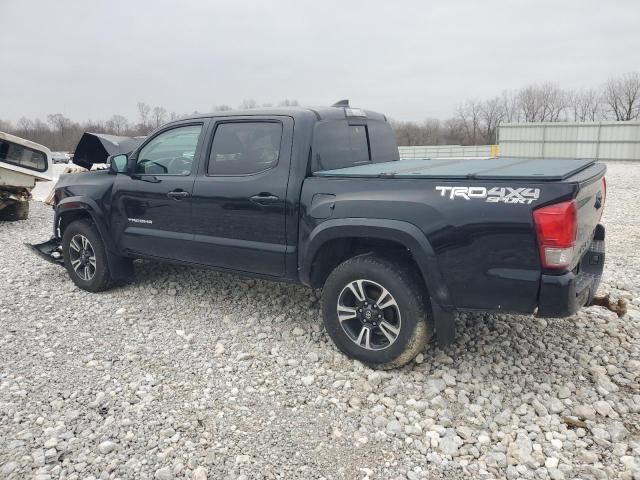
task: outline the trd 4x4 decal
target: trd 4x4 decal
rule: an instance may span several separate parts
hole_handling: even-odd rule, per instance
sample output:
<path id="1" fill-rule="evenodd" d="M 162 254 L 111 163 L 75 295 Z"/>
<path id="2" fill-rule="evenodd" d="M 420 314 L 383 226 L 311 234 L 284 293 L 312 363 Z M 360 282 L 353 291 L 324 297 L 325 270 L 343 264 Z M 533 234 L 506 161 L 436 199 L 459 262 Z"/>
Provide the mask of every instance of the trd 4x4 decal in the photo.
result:
<path id="1" fill-rule="evenodd" d="M 484 187 L 441 186 L 436 186 L 435 189 L 440 192 L 442 197 L 447 197 L 452 200 L 459 197 L 466 200 L 477 199 L 485 199 L 486 202 L 491 203 L 524 204 L 530 204 L 539 199 L 540 193 L 540 189 L 536 188 L 522 188 L 500 187 L 495 187 L 488 189 Z"/>

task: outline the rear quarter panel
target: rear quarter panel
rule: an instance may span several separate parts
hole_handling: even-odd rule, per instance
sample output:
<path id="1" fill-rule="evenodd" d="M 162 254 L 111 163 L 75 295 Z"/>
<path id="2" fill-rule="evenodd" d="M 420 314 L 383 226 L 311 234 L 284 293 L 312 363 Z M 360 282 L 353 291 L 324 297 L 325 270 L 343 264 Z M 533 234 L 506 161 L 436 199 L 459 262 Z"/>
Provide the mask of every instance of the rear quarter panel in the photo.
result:
<path id="1" fill-rule="evenodd" d="M 564 183 L 486 182 L 466 180 L 352 178 L 346 179 L 313 177 L 307 179 L 303 186 L 301 201 L 303 207 L 300 238 L 302 248 L 314 228 L 328 219 L 314 213 L 314 209 L 323 207 L 324 194 L 335 195 L 331 201 L 334 205 L 329 218 L 367 218 L 399 220 L 413 224 L 425 235 L 435 254 L 437 267 L 453 304 L 459 309 L 482 310 L 500 310 L 530 313 L 536 308 L 541 270 L 532 212 L 533 208 L 543 204 L 572 198 L 576 193 L 577 185 Z M 466 186 L 490 188 L 538 188 L 538 198 L 530 203 L 489 203 L 486 198 L 452 197 L 435 188 L 439 186 Z"/>

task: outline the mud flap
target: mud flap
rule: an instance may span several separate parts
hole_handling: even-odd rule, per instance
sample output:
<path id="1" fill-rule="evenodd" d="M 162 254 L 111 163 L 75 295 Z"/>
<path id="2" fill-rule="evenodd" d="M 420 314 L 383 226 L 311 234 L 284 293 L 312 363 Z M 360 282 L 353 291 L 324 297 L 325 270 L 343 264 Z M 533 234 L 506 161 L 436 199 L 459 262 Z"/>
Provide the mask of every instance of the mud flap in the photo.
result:
<path id="1" fill-rule="evenodd" d="M 35 253 L 46 260 L 58 265 L 64 266 L 64 259 L 62 253 L 62 248 L 59 239 L 52 237 L 51 239 L 43 243 L 37 244 L 25 244 Z"/>
<path id="2" fill-rule="evenodd" d="M 455 338 L 455 314 L 453 310 L 447 310 L 441 307 L 432 299 L 431 305 L 434 318 L 434 323 L 437 345 L 442 348 L 454 342 Z"/>

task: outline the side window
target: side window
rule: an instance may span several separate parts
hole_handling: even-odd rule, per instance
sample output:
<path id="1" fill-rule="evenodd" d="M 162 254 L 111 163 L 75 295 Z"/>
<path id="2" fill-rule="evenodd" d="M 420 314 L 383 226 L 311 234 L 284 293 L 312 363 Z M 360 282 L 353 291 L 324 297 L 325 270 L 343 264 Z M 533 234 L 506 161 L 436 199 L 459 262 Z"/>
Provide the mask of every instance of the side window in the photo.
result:
<path id="1" fill-rule="evenodd" d="M 195 154 L 202 127 L 201 125 L 191 125 L 176 128 L 160 133 L 141 149 L 138 155 L 135 172 L 139 174 L 166 175 L 190 175 Z"/>
<path id="2" fill-rule="evenodd" d="M 44 172 L 47 168 L 47 159 L 45 153 L 4 140 L 0 140 L 0 160 L 10 164 L 29 169 Z"/>
<path id="3" fill-rule="evenodd" d="M 273 167 L 278 163 L 282 133 L 282 124 L 275 122 L 233 122 L 219 124 L 215 131 L 208 167 L 208 175 L 243 175 L 261 172 Z"/>

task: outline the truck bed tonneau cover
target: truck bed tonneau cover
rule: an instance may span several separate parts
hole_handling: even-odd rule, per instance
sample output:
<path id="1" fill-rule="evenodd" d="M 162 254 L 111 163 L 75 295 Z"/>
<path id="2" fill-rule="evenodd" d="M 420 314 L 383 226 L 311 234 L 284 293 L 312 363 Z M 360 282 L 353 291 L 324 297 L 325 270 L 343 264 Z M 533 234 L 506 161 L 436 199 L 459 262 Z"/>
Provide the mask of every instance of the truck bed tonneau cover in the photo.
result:
<path id="1" fill-rule="evenodd" d="M 561 181 L 570 177 L 594 164 L 595 160 L 583 159 L 553 159 L 511 158 L 504 157 L 493 159 L 409 159 L 390 162 L 368 164 L 340 169 L 314 172 L 314 176 L 329 177 L 372 177 L 413 178 L 464 179 L 493 180 Z"/>

